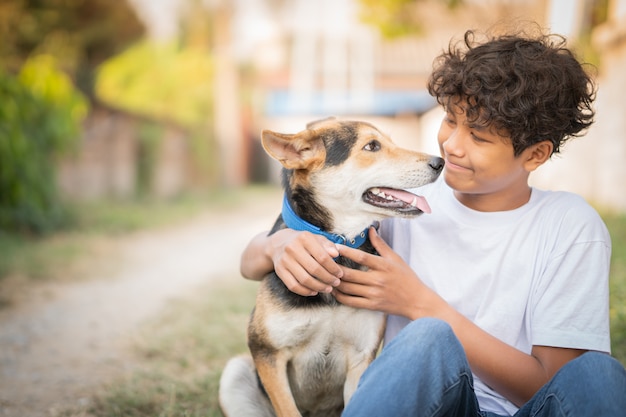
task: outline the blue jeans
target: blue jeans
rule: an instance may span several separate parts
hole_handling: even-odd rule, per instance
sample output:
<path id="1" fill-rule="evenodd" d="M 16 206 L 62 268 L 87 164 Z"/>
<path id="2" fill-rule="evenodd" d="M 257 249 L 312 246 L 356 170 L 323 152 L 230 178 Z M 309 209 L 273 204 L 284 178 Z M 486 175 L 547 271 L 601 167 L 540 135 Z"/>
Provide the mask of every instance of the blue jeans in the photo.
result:
<path id="1" fill-rule="evenodd" d="M 420 319 L 409 324 L 384 348 L 382 353 L 370 366 L 361 378 L 359 386 L 343 413 L 342 417 L 419 417 L 449 416 L 462 417 L 497 417 L 496 414 L 481 411 L 473 389 L 473 378 L 463 348 L 449 326 L 444 322 L 433 319 Z M 516 417 L 581 416 L 626 416 L 626 372 L 621 364 L 610 356 L 602 353 L 588 352 L 567 364 L 515 414 Z"/>

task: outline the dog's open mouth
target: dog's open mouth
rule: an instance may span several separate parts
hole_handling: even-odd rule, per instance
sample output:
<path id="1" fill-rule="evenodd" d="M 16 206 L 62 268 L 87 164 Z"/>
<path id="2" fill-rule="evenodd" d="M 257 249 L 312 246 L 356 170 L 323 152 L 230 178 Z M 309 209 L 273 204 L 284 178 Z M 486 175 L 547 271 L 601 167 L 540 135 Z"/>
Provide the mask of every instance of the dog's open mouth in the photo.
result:
<path id="1" fill-rule="evenodd" d="M 380 187 L 375 187 L 367 190 L 363 195 L 363 201 L 371 205 L 383 208 L 397 211 L 404 214 L 418 214 L 422 212 L 430 213 L 431 209 L 424 197 L 414 194 L 404 190 Z"/>

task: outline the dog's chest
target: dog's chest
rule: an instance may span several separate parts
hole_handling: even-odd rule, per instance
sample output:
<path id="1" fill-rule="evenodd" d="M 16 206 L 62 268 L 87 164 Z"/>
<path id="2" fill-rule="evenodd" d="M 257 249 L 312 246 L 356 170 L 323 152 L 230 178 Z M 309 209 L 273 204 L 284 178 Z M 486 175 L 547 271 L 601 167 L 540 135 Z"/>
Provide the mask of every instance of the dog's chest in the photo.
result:
<path id="1" fill-rule="evenodd" d="M 385 317 L 383 313 L 349 307 L 340 305 L 335 306 L 277 311 L 272 313 L 266 321 L 267 330 L 275 348 L 280 349 L 298 349 L 302 347 L 317 352 L 323 352 L 346 345 L 357 351 L 369 350 L 380 341 L 381 330 L 384 325 Z"/>

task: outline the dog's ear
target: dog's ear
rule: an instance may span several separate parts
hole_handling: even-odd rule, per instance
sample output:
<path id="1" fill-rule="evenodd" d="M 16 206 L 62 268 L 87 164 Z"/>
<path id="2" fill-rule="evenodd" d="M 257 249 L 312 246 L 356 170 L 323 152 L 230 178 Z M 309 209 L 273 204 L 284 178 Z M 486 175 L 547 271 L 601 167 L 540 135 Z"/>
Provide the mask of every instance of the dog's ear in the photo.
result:
<path id="1" fill-rule="evenodd" d="M 310 122 L 306 125 L 306 128 L 309 129 L 313 129 L 315 125 L 325 122 L 330 121 L 336 120 L 336 117 L 332 116 L 326 118 Z"/>
<path id="2" fill-rule="evenodd" d="M 311 169 L 314 164 L 319 164 L 323 163 L 325 156 L 323 141 L 311 130 L 305 130 L 296 134 L 285 134 L 264 130 L 262 133 L 262 144 L 267 153 L 272 157 L 277 160 L 287 169 Z"/>

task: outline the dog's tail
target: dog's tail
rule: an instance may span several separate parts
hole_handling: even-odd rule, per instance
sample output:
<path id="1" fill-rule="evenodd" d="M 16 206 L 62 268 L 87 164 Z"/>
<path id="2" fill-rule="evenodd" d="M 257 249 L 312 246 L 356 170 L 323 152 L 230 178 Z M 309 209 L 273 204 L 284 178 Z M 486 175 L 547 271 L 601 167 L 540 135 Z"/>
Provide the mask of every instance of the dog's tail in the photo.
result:
<path id="1" fill-rule="evenodd" d="M 222 411 L 226 417 L 275 417 L 272 406 L 269 399 L 262 389 L 256 371 L 252 358 L 248 355 L 242 355 L 230 359 L 223 370 L 220 380 L 219 395 L 219 400 Z"/>

